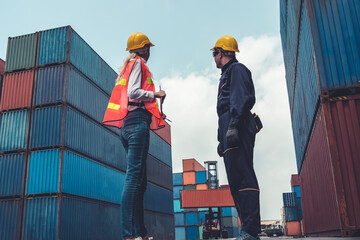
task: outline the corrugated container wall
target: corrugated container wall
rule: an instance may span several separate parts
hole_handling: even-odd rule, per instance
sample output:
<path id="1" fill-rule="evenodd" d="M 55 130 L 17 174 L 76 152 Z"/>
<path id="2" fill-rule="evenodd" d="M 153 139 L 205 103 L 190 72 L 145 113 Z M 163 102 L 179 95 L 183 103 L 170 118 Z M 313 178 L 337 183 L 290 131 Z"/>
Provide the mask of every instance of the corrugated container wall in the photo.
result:
<path id="1" fill-rule="evenodd" d="M 199 191 L 195 190 L 186 190 L 182 191 L 181 197 L 181 201 L 182 207 L 187 208 L 193 208 L 216 207 L 235 207 L 234 202 L 229 189 L 217 189 L 215 190 L 203 190 Z"/>
<path id="2" fill-rule="evenodd" d="M 5 72 L 11 72 L 15 70 L 20 70 L 33 68 L 35 66 L 36 50 L 37 41 L 38 37 L 38 33 L 31 34 L 20 36 L 8 39 L 8 44 L 6 57 Z"/>
<path id="3" fill-rule="evenodd" d="M 320 90 L 325 91 L 332 90 L 336 88 L 345 88 L 349 87 L 360 86 L 360 22 L 359 18 L 360 14 L 360 1 L 333 1 L 319 0 L 315 1 L 311 0 L 306 0 L 306 7 L 308 10 L 308 14 L 311 25 L 313 37 L 313 43 L 317 61 L 317 65 L 320 81 Z"/>
<path id="4" fill-rule="evenodd" d="M 21 214 L 22 210 L 22 202 L 23 200 L 12 198 L 14 199 L 0 199 L 0 227 L 1 225 L 0 232 L 0 239 L 19 239 L 20 235 Z"/>
<path id="5" fill-rule="evenodd" d="M 31 71 L 24 71 L 6 74 L 3 81 L 2 93 L 1 96 L 0 111 L 12 109 L 25 108 L 31 108 L 31 102 L 33 89 L 34 75 L 34 70 Z"/>
<path id="6" fill-rule="evenodd" d="M 26 153 L 18 153 L 16 154 L 10 154 L 0 155 L 0 197 L 7 196 L 19 196 L 23 194 L 23 188 L 25 172 L 26 162 Z"/>
<path id="7" fill-rule="evenodd" d="M 337 232 L 337 236 L 350 236 L 353 229 L 360 229 L 360 176 L 356 173 L 360 172 L 360 141 L 358 137 L 360 134 L 360 95 L 349 96 L 348 100 L 331 102 L 322 104 L 319 110 L 304 162 L 304 166 L 300 174 L 303 213 L 304 217 L 305 227 L 308 234 L 317 234 L 321 232 Z M 329 219 L 324 222 L 323 219 Z"/>
<path id="8" fill-rule="evenodd" d="M 0 75 L 4 75 L 5 69 L 5 61 L 4 60 L 0 58 Z"/>

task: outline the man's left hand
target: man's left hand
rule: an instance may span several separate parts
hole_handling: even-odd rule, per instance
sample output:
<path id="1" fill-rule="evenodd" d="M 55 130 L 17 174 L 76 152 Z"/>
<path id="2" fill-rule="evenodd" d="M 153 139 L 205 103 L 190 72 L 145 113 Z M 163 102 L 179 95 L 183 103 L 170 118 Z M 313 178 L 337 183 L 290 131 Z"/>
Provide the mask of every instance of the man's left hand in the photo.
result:
<path id="1" fill-rule="evenodd" d="M 226 139 L 227 147 L 234 147 L 239 145 L 240 141 L 239 132 L 237 128 L 235 127 L 229 127 L 226 134 Z"/>

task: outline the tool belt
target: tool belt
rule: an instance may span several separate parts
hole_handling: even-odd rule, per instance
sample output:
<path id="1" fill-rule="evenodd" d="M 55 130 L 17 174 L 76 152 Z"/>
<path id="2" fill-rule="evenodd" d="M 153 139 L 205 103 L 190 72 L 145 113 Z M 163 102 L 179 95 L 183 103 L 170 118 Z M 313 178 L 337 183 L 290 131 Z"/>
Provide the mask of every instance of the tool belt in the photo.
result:
<path id="1" fill-rule="evenodd" d="M 128 105 L 133 106 L 144 107 L 145 106 L 143 102 L 128 102 Z"/>

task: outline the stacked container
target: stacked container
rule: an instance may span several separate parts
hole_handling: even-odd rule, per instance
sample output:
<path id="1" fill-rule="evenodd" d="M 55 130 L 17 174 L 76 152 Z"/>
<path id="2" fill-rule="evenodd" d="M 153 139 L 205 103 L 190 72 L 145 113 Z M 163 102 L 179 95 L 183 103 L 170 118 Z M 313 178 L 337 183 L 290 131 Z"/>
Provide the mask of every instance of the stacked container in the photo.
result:
<path id="1" fill-rule="evenodd" d="M 360 2 L 342 0 L 338 1 L 310 0 L 280 0 L 280 29 L 286 72 L 286 76 L 298 170 L 301 184 L 303 210 L 306 233 L 310 235 L 341 236 L 350 236 L 360 229 L 360 180 L 356 173 L 360 172 L 360 143 L 358 139 L 360 132 L 359 102 L 360 84 L 360 22 L 358 17 L 360 13 Z"/>
<path id="2" fill-rule="evenodd" d="M 71 27 L 67 26 L 13 38 L 9 38 L 3 88 L 0 108 L 2 112 L 0 122 L 0 223 L 7 222 L 0 229 L 0 239 L 120 239 L 120 203 L 126 168 L 126 153 L 120 141 L 117 129 L 104 126 L 101 122 L 117 75 L 111 68 Z M 147 160 L 147 171 L 148 181 L 144 204 L 146 224 L 151 234 L 157 238 L 173 239 L 173 232 L 161 229 L 173 229 L 171 148 L 170 141 L 170 125 L 157 134 L 151 131 L 149 154 Z"/>

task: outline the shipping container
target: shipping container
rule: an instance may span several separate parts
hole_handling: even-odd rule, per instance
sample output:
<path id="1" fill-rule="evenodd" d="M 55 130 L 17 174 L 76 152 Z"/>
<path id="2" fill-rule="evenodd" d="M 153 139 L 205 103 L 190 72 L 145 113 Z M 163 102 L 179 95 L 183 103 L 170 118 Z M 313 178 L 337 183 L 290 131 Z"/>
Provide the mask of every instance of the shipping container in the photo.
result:
<path id="1" fill-rule="evenodd" d="M 183 172 L 194 171 L 205 171 L 205 168 L 196 160 L 192 158 L 193 159 L 183 159 Z"/>
<path id="2" fill-rule="evenodd" d="M 23 195 L 23 189 L 25 177 L 26 159 L 26 153 L 18 153 L 16 154 L 10 154 L 0 155 L 0 197 L 7 196 L 19 196 Z"/>
<path id="3" fill-rule="evenodd" d="M 125 151 L 118 136 L 86 116 L 82 114 L 73 108 L 62 106 L 52 106 L 50 107 L 46 107 L 38 108 L 33 111 L 33 117 L 31 127 L 30 148 L 34 150 L 42 148 L 51 147 L 65 146 L 104 163 L 124 171 L 126 168 L 126 156 Z"/>
<path id="4" fill-rule="evenodd" d="M 290 206 L 284 207 L 285 213 L 285 222 L 293 221 L 297 221 L 301 220 L 301 219 L 299 215 L 299 210 L 297 206 L 296 205 L 294 206 Z"/>
<path id="5" fill-rule="evenodd" d="M 225 228 L 227 231 L 229 239 L 230 238 L 235 238 L 239 236 L 240 234 L 241 229 L 237 227 L 227 227 Z"/>
<path id="6" fill-rule="evenodd" d="M 175 227 L 175 239 L 178 240 L 185 240 L 186 238 L 185 231 L 185 227 Z"/>
<path id="7" fill-rule="evenodd" d="M 283 193 L 283 203 L 285 207 L 289 207 L 296 206 L 296 202 L 295 197 L 296 199 L 296 193 L 292 192 L 290 193 Z"/>
<path id="8" fill-rule="evenodd" d="M 292 221 L 290 222 L 286 222 L 286 235 L 289 236 L 301 236 L 301 232 L 300 221 Z"/>
<path id="9" fill-rule="evenodd" d="M 17 111 L 11 111 L 2 113 L 0 121 L 0 152 L 9 151 L 22 150 L 22 151 L 26 148 L 28 132 L 29 127 L 28 126 L 29 115 L 29 111 L 25 110 L 19 110 Z"/>
<path id="10" fill-rule="evenodd" d="M 36 52 L 36 48 L 38 36 L 38 33 L 31 34 L 15 37 L 9 37 L 8 41 L 6 58 L 5 71 L 10 72 L 17 70 L 31 69 L 31 68 L 35 67 Z"/>
<path id="11" fill-rule="evenodd" d="M 173 214 L 169 215 L 145 210 L 144 217 L 145 225 L 149 232 L 149 235 L 155 239 L 174 239 L 175 235 L 174 230 L 174 218 Z"/>
<path id="12" fill-rule="evenodd" d="M 300 183 L 298 174 L 292 174 L 291 177 L 291 185 L 292 187 L 296 186 L 300 186 Z"/>
<path id="13" fill-rule="evenodd" d="M 325 234 L 323 235 L 350 236 L 356 229 L 360 229 L 360 176 L 356 173 L 360 172 L 360 141 L 358 137 L 360 134 L 360 95 L 347 96 L 345 100 L 333 101 L 321 104 L 317 116 L 304 160 L 304 165 L 300 173 L 301 190 L 302 198 L 302 206 L 305 226 L 307 234 L 314 235 Z M 327 222 L 322 220 L 327 218 Z"/>
<path id="14" fill-rule="evenodd" d="M 173 208 L 173 192 L 150 183 L 149 184 L 148 182 L 146 191 L 144 195 L 144 207 L 145 209 L 166 214 L 170 214 L 172 215 L 174 213 Z"/>
<path id="15" fill-rule="evenodd" d="M 36 76 L 36 83 L 33 101 L 33 105 L 36 106 L 62 103 L 66 103 L 70 104 L 76 108 L 97 121 L 101 124 L 103 119 L 109 99 L 109 96 L 92 83 L 84 76 L 70 65 L 58 65 L 55 66 L 38 69 Z M 110 128 L 113 130 L 116 128 Z"/>
<path id="16" fill-rule="evenodd" d="M 292 188 L 292 193 L 293 191 L 296 195 L 296 197 L 301 197 L 300 188 L 300 186 L 295 186 L 293 187 Z"/>
<path id="17" fill-rule="evenodd" d="M 171 146 L 164 141 L 164 140 L 159 137 L 152 131 L 150 131 L 150 135 L 149 154 L 158 159 L 170 167 L 172 167 L 172 163 Z"/>
<path id="18" fill-rule="evenodd" d="M 183 186 L 174 186 L 173 189 L 173 198 L 176 199 L 180 199 L 180 191 L 183 190 Z"/>
<path id="19" fill-rule="evenodd" d="M 0 58 L 0 75 L 4 75 L 5 69 L 5 61 L 4 60 Z"/>
<path id="20" fill-rule="evenodd" d="M 169 190 L 173 190 L 172 183 L 172 168 L 161 161 L 159 159 L 155 158 L 149 154 L 148 153 L 147 160 L 146 168 L 147 170 L 147 179 L 148 181 L 165 188 Z"/>
<path id="21" fill-rule="evenodd" d="M 229 216 L 225 216 L 223 217 L 222 218 L 222 223 L 224 227 L 238 227 L 237 217 Z"/>
<path id="22" fill-rule="evenodd" d="M 114 87 L 114 82 L 117 76 L 116 72 L 79 36 L 70 26 L 53 29 L 40 32 L 37 65 L 41 66 L 58 63 L 63 63 L 67 60 L 98 86 L 102 89 L 109 95 L 110 95 Z"/>
<path id="23" fill-rule="evenodd" d="M 183 185 L 195 185 L 196 183 L 196 175 L 195 171 L 191 171 L 193 172 L 183 172 Z"/>
<path id="24" fill-rule="evenodd" d="M 222 216 L 226 217 L 229 216 L 237 217 L 237 211 L 235 207 L 223 207 L 222 210 Z"/>
<path id="25" fill-rule="evenodd" d="M 2 90 L 0 107 L 0 111 L 13 109 L 24 108 L 31 108 L 31 102 L 33 89 L 34 71 L 32 70 L 30 71 L 24 71 L 6 74 L 4 77 Z"/>
<path id="26" fill-rule="evenodd" d="M 207 190 L 208 188 L 207 184 L 197 184 L 196 186 L 196 190 Z"/>
<path id="27" fill-rule="evenodd" d="M 11 198 L 13 199 L 0 199 L 0 227 L 1 225 L 0 232 L 0 239 L 5 239 L 3 240 L 10 239 L 19 239 L 20 237 L 21 211 L 22 213 L 22 202 L 23 200 L 15 198 Z"/>
<path id="28" fill-rule="evenodd" d="M 186 239 L 189 240 L 197 240 L 199 239 L 199 235 L 198 228 L 197 226 L 192 226 L 190 227 L 186 227 Z"/>
<path id="29" fill-rule="evenodd" d="M 86 199 L 67 196 L 51 196 L 49 197 L 26 198 L 25 211 L 23 221 L 23 239 L 72 239 L 117 239 L 121 238 L 120 217 L 120 205 L 109 204 L 98 201 L 91 201 Z"/>
<path id="30" fill-rule="evenodd" d="M 206 183 L 206 171 L 197 171 L 196 174 L 196 184 L 201 184 Z"/>
<path id="31" fill-rule="evenodd" d="M 196 190 L 196 185 L 184 185 L 183 188 L 185 190 Z"/>
<path id="32" fill-rule="evenodd" d="M 163 139 L 166 142 L 171 146 L 171 128 L 170 124 L 166 121 L 164 121 L 165 123 L 165 127 L 163 128 L 161 128 L 157 130 L 153 130 L 153 132 Z"/>
<path id="33" fill-rule="evenodd" d="M 198 214 L 198 222 L 200 226 L 201 224 L 205 223 L 205 217 L 206 217 L 205 215 L 209 213 L 206 211 L 201 212 L 203 211 L 199 211 Z"/>
<path id="34" fill-rule="evenodd" d="M 1 103 L 2 94 L 3 80 L 3 75 L 0 75 L 0 101 Z"/>
<path id="35" fill-rule="evenodd" d="M 184 210 L 185 209 L 181 208 L 181 204 L 180 199 L 177 199 L 173 200 L 173 205 L 174 213 L 184 212 Z"/>
<path id="36" fill-rule="evenodd" d="M 229 189 L 217 189 L 215 190 L 183 190 L 181 196 L 181 203 L 183 208 L 194 208 L 201 207 L 199 208 L 212 207 L 235 207 L 234 202 L 231 194 Z"/>
<path id="37" fill-rule="evenodd" d="M 185 217 L 184 219 L 184 213 L 176 213 L 174 214 L 175 222 L 175 226 L 184 226 L 185 224 L 185 219 L 184 221 Z"/>
<path id="38" fill-rule="evenodd" d="M 347 88 L 356 86 L 360 86 L 360 54 L 360 23 L 359 18 L 360 1 L 315 1 L 305 0 L 308 11 L 309 21 L 311 25 L 314 49 L 316 57 L 320 88 L 323 91 L 330 91 L 339 88 Z"/>
<path id="39" fill-rule="evenodd" d="M 183 185 L 183 177 L 182 173 L 173 173 L 173 185 L 175 186 L 179 185 Z"/>
<path id="40" fill-rule="evenodd" d="M 185 221 L 186 226 L 194 225 L 198 225 L 198 217 L 197 212 L 186 212 L 185 215 L 185 219 L 186 223 Z"/>

